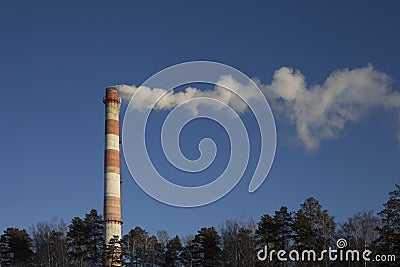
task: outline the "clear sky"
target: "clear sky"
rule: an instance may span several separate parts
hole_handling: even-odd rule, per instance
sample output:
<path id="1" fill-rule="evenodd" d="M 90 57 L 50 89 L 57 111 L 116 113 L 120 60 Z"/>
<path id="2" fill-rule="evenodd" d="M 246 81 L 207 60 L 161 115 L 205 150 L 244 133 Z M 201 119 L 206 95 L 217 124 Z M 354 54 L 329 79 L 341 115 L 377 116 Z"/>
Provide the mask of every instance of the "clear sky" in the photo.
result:
<path id="1" fill-rule="evenodd" d="M 373 70 L 389 79 L 382 85 L 389 100 L 400 90 L 400 36 L 398 31 L 400 24 L 400 4 L 396 1 L 308 1 L 302 4 L 297 1 L 256 1 L 237 3 L 230 1 L 200 1 L 189 4 L 185 1 L 149 3 L 98 1 L 68 1 L 63 3 L 50 1 L 0 1 L 0 79 L 1 83 L 0 128 L 0 231 L 10 226 L 27 228 L 36 223 L 58 217 L 69 222 L 73 216 L 82 216 L 94 207 L 102 214 L 103 190 L 104 108 L 102 101 L 106 86 L 118 84 L 139 85 L 156 72 L 174 64 L 195 60 L 209 60 L 228 64 L 259 80 L 263 84 L 271 84 L 275 72 L 283 67 L 293 68 L 301 72 L 310 88 L 322 84 L 336 70 L 366 68 L 372 63 Z M 280 116 L 276 116 L 278 143 L 275 161 L 267 179 L 257 192 L 250 194 L 246 191 L 251 177 L 244 177 L 235 189 L 219 201 L 200 208 L 176 208 L 161 203 L 148 196 L 135 184 L 122 160 L 124 233 L 138 225 L 152 233 L 164 229 L 172 235 L 194 233 L 202 227 L 220 224 L 228 219 L 250 216 L 257 220 L 265 213 L 271 213 L 283 205 L 294 211 L 308 196 L 314 196 L 339 222 L 364 209 L 380 210 L 389 193 L 400 180 L 400 147 L 396 135 L 400 129 L 398 107 L 388 109 L 378 101 L 373 105 L 361 105 L 363 112 L 360 118 L 347 121 L 334 138 L 317 137 L 321 139 L 318 147 L 310 148 L 305 140 L 298 142 L 296 127 Z M 187 130 L 187 135 L 200 138 L 205 129 L 200 123 Z M 217 126 L 211 125 L 207 129 L 223 140 L 224 134 Z M 352 98 L 368 96 L 362 89 Z M 370 91 L 374 87 L 366 84 Z"/>

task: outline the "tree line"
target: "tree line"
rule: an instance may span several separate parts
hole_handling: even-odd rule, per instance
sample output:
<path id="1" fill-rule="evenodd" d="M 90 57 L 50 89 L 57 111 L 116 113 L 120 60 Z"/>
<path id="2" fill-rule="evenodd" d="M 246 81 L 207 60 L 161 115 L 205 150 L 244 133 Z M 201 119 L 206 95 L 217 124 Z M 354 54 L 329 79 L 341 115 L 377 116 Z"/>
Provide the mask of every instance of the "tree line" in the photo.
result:
<path id="1" fill-rule="evenodd" d="M 347 240 L 347 249 L 370 250 L 376 254 L 395 255 L 397 262 L 382 262 L 381 266 L 398 266 L 400 251 L 400 185 L 395 185 L 395 190 L 389 193 L 389 198 L 380 212 L 362 211 L 355 214 L 344 222 L 337 224 L 332 216 L 313 196 L 303 202 L 297 211 L 289 211 L 284 205 L 272 214 L 265 214 L 256 223 L 253 219 L 229 220 L 216 227 L 203 227 L 194 235 L 170 237 L 166 231 L 158 231 L 156 235 L 151 235 L 143 228 L 136 226 L 121 238 L 115 235 L 106 246 L 104 242 L 104 228 L 102 218 L 96 210 L 92 210 L 82 218 L 74 217 L 69 225 L 60 220 L 39 223 L 28 230 L 8 227 L 0 237 L 0 266 L 80 266 L 213 266 L 316 266 L 316 262 L 281 262 L 276 259 L 261 261 L 257 258 L 257 251 L 267 246 L 269 250 L 314 250 L 318 253 L 329 247 L 336 247 L 336 242 L 340 237 Z M 364 266 L 365 262 L 330 261 L 326 258 L 317 266 Z M 378 263 L 369 262 L 367 266 L 379 266 Z"/>

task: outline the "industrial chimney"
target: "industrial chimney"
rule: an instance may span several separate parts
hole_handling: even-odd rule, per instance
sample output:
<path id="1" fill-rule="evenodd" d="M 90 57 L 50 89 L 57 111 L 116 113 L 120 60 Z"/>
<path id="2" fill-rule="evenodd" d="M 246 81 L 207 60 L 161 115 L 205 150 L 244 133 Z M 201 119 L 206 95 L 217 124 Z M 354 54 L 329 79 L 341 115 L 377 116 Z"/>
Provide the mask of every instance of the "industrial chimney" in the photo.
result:
<path id="1" fill-rule="evenodd" d="M 120 125 L 119 121 L 120 111 L 120 100 L 117 89 L 114 87 L 108 87 L 106 90 L 106 95 L 103 99 L 103 103 L 105 104 L 105 143 L 104 166 L 104 215 L 105 237 L 106 244 L 108 244 L 111 238 L 114 236 L 122 237 L 122 229 L 121 206 L 121 195 L 120 190 L 121 186 L 120 177 Z"/>

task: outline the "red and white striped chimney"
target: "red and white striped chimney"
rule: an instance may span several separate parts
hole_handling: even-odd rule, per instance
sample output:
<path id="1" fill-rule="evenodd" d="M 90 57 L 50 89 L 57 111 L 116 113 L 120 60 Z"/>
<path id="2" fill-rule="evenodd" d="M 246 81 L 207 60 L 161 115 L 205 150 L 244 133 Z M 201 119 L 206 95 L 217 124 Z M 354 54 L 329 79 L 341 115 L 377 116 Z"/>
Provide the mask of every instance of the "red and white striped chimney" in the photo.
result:
<path id="1" fill-rule="evenodd" d="M 121 240 L 122 236 L 122 223 L 123 225 L 121 214 L 121 195 L 120 164 L 120 124 L 119 120 L 120 114 L 120 100 L 117 89 L 114 87 L 108 87 L 106 90 L 106 95 L 103 100 L 106 107 L 105 110 L 105 143 L 104 166 L 104 214 L 105 236 L 106 245 L 113 236 L 118 236 Z"/>

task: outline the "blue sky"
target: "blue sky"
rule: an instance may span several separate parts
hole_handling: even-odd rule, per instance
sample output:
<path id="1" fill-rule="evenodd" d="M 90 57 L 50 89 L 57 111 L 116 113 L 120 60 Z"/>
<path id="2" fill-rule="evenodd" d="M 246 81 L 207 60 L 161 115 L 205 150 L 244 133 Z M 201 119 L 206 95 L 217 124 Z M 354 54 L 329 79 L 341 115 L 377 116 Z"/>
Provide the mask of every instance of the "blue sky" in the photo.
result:
<path id="1" fill-rule="evenodd" d="M 343 1 L 331 2 L 309 1 L 305 4 L 286 1 L 274 2 L 257 1 L 245 3 L 203 1 L 189 4 L 185 2 L 165 3 L 113 3 L 106 1 L 65 2 L 61 4 L 48 1 L 1 1 L 0 6 L 0 78 L 2 87 L 0 157 L 0 230 L 10 226 L 27 227 L 56 216 L 68 221 L 75 216 L 82 216 L 94 207 L 102 213 L 103 191 L 104 108 L 102 100 L 106 86 L 118 84 L 139 85 L 156 72 L 174 64 L 195 60 L 210 60 L 230 65 L 259 80 L 264 84 L 271 84 L 275 71 L 284 66 L 301 71 L 310 86 L 322 84 L 332 72 L 346 68 L 365 68 L 370 62 L 374 69 L 390 77 L 390 91 L 400 91 L 400 50 L 398 3 L 394 1 L 375 2 L 355 1 Z M 262 214 L 271 213 L 283 204 L 295 211 L 308 196 L 314 196 L 339 222 L 364 209 L 380 210 L 389 193 L 399 181 L 400 165 L 400 147 L 396 137 L 399 127 L 399 114 L 377 106 L 357 121 L 347 123 L 337 138 L 322 141 L 317 149 L 310 151 L 290 140 L 297 136 L 293 126 L 276 116 L 278 140 L 275 162 L 265 183 L 253 195 L 246 192 L 251 177 L 245 177 L 233 191 L 217 202 L 200 208 L 176 208 L 161 203 L 146 195 L 133 181 L 124 162 L 122 164 L 124 233 L 138 224 L 152 233 L 164 228 L 172 235 L 194 233 L 203 226 L 217 225 L 227 219 L 251 216 L 257 221 Z M 201 127 L 196 125 L 187 133 L 201 135 Z M 223 136 L 215 127 L 216 136 Z"/>

